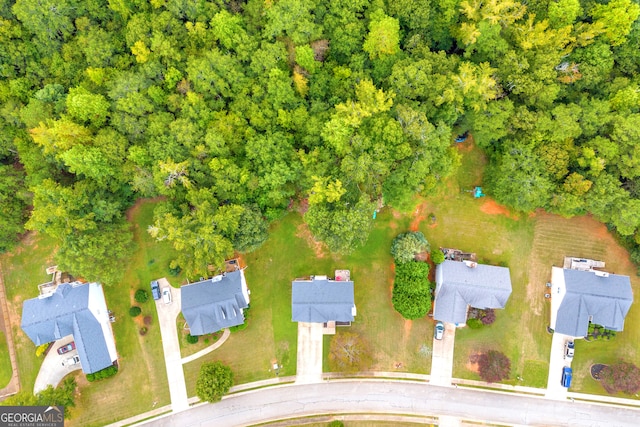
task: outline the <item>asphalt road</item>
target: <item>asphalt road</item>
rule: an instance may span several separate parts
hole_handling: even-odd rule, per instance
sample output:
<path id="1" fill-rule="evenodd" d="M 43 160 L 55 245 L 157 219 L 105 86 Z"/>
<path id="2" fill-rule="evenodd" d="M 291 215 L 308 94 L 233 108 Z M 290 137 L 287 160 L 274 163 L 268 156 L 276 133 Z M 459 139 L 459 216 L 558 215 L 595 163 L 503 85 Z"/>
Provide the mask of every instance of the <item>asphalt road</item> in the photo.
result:
<path id="1" fill-rule="evenodd" d="M 349 380 L 314 384 L 273 387 L 229 396 L 216 404 L 205 404 L 143 424 L 150 426 L 212 427 L 227 426 L 244 426 L 272 420 L 321 414 L 368 413 L 403 414 L 421 416 L 441 415 L 459 417 L 464 420 L 481 421 L 521 426 L 629 427 L 638 425 L 640 409 L 614 407 L 579 402 L 561 401 L 483 390 L 443 387 L 405 381 Z"/>

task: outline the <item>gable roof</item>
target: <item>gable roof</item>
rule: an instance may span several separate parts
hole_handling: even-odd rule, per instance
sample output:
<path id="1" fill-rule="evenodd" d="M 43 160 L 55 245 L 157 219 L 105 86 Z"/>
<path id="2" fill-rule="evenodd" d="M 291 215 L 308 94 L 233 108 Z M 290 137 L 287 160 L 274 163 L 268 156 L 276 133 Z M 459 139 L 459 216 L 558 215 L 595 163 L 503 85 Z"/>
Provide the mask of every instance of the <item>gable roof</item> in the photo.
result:
<path id="1" fill-rule="evenodd" d="M 104 324 L 109 321 L 101 285 L 97 283 L 82 284 L 78 283 L 70 284 L 65 283 L 58 286 L 53 293 L 27 300 L 23 303 L 23 308 L 21 326 L 23 330 L 36 345 L 48 343 L 62 338 L 72 334 L 84 373 L 93 373 L 112 365 L 116 359 L 115 346 L 109 326 Z M 96 316 L 101 316 L 102 322 Z"/>
<path id="2" fill-rule="evenodd" d="M 555 332 L 575 337 L 581 337 L 586 336 L 590 317 L 593 324 L 601 325 L 610 330 L 619 331 L 623 330 L 625 316 L 628 312 L 633 301 L 633 297 L 630 278 L 626 276 L 611 274 L 598 274 L 592 271 L 583 271 L 568 269 L 563 269 L 566 292 L 557 311 Z"/>
<path id="3" fill-rule="evenodd" d="M 352 281 L 338 281 L 330 280 L 325 277 L 316 277 L 312 280 L 297 280 L 292 282 L 292 321 L 298 322 L 324 323 L 330 321 L 348 322 L 353 321 L 355 308 L 354 297 L 354 285 Z"/>
<path id="4" fill-rule="evenodd" d="M 474 267 L 469 267 L 464 262 L 445 260 L 444 262 L 436 266 L 436 286 L 434 310 L 434 319 L 450 323 L 462 324 L 466 322 L 468 306 L 481 309 L 495 308 L 504 308 L 512 290 L 509 268 L 478 264 Z"/>
<path id="5" fill-rule="evenodd" d="M 248 299 L 243 291 L 243 270 L 237 270 L 202 281 L 187 285 L 181 287 L 182 312 L 189 326 L 191 335 L 202 335 L 215 332 L 225 328 L 239 325 L 244 323 L 244 315 L 241 309 L 248 307 Z"/>

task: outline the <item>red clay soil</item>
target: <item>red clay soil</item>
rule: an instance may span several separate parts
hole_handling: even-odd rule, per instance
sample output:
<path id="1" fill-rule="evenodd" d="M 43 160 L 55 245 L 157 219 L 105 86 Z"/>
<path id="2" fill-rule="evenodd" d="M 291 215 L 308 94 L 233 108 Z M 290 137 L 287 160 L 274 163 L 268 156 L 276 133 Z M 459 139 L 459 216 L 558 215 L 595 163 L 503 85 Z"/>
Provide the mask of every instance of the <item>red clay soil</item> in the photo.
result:
<path id="1" fill-rule="evenodd" d="M 428 218 L 428 214 L 426 213 L 427 207 L 427 203 L 423 202 L 417 207 L 412 216 L 413 218 L 409 227 L 411 231 L 418 231 L 420 223 Z"/>
<path id="2" fill-rule="evenodd" d="M 296 236 L 306 241 L 310 248 L 314 251 L 317 258 L 322 258 L 326 255 L 325 250 L 325 244 L 322 242 L 316 241 L 307 224 L 303 223 L 297 227 L 297 231 Z"/>
<path id="3" fill-rule="evenodd" d="M 492 215 L 504 215 L 508 217 L 514 219 L 518 217 L 511 213 L 511 212 L 508 208 L 504 206 L 499 204 L 492 199 L 486 199 L 486 200 L 481 207 L 481 211 L 487 214 Z"/>

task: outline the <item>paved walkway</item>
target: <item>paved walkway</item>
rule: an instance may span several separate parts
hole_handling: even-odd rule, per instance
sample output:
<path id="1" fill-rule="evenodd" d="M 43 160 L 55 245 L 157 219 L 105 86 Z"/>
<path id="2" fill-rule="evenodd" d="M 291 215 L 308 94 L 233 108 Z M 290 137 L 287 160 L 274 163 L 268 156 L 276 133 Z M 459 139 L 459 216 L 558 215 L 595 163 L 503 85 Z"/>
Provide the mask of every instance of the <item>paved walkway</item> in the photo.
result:
<path id="1" fill-rule="evenodd" d="M 224 344 L 227 339 L 228 339 L 230 335 L 230 331 L 228 328 L 223 330 L 223 334 L 216 342 L 202 350 L 199 351 L 189 356 L 182 358 L 181 363 L 185 364 L 192 361 L 197 359 L 215 350 Z"/>
<path id="2" fill-rule="evenodd" d="M 452 381 L 452 375 L 455 339 L 456 328 L 454 324 L 448 323 L 444 323 L 445 327 L 445 331 L 442 340 L 437 340 L 433 337 L 432 365 L 431 370 L 431 384 L 443 386 L 450 386 Z"/>
<path id="3" fill-rule="evenodd" d="M 185 410 L 189 408 L 188 399 L 178 336 L 176 320 L 181 308 L 181 294 L 179 290 L 172 288 L 168 281 L 163 278 L 158 280 L 161 290 L 168 286 L 171 288 L 172 296 L 172 304 L 165 304 L 162 298 L 155 301 L 160 325 L 168 381 L 171 401 L 171 407 L 174 413 Z"/>
<path id="4" fill-rule="evenodd" d="M 297 360 L 297 376 L 296 383 L 305 384 L 317 383 L 322 381 L 323 340 L 323 323 L 298 322 Z"/>
<path id="5" fill-rule="evenodd" d="M 1 263 L 0 266 L 0 310 L 2 314 L 0 318 L 0 330 L 4 331 L 9 353 L 9 356 L 12 368 L 12 376 L 8 384 L 4 388 L 0 389 L 0 399 L 17 393 L 20 391 L 20 387 L 14 343 L 6 296 L 6 293 L 3 280 L 3 273 Z"/>

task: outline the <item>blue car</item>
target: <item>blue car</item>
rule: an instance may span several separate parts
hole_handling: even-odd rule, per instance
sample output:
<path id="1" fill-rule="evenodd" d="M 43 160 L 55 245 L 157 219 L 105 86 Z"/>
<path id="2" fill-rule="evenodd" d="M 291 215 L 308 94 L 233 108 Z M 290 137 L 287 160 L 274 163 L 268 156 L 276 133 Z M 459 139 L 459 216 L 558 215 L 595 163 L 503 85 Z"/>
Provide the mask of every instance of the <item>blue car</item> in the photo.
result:
<path id="1" fill-rule="evenodd" d="M 563 370 L 561 383 L 563 387 L 568 388 L 570 387 L 572 378 L 572 369 L 569 367 L 564 367 Z"/>
<path id="2" fill-rule="evenodd" d="M 155 281 L 151 281 L 151 285 L 152 295 L 154 299 L 155 300 L 159 300 L 161 297 L 160 287 L 159 286 L 158 281 L 154 280 Z"/>

